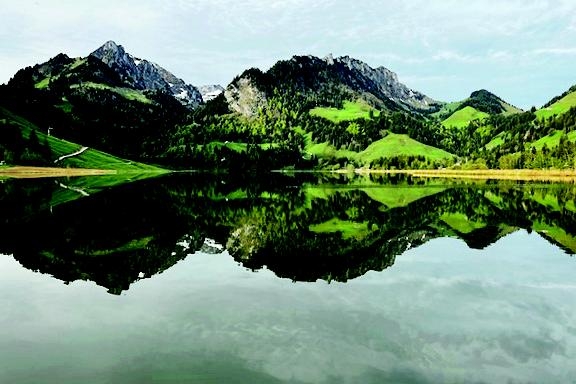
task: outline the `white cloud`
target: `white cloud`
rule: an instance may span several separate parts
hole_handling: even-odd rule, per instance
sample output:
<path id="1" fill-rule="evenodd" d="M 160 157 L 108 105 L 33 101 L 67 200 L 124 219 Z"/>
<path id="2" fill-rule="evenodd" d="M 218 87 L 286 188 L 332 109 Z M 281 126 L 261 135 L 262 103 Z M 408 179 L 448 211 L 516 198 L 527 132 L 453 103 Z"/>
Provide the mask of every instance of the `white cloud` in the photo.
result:
<path id="1" fill-rule="evenodd" d="M 576 47 L 557 47 L 555 48 L 544 48 L 536 49 L 530 52 L 530 54 L 535 55 L 550 55 L 567 56 L 571 56 L 576 55 Z"/>

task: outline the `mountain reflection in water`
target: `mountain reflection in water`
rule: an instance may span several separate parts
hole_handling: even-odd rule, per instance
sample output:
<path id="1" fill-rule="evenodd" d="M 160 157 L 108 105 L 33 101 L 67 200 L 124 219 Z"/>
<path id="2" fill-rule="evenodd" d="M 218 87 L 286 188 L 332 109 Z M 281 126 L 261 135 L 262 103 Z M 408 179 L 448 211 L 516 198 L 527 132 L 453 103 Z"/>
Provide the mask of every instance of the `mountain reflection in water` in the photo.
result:
<path id="1" fill-rule="evenodd" d="M 181 174 L 107 187 L 105 178 L 55 180 L 5 180 L 0 185 L 0 234 L 0 253 L 10 254 L 26 268 L 48 274 L 67 283 L 77 280 L 90 280 L 116 294 L 128 289 L 133 282 L 156 275 L 196 252 L 219 254 L 226 252 L 247 269 L 257 270 L 266 267 L 279 277 L 299 281 L 347 281 L 363 275 L 368 271 L 381 271 L 393 265 L 396 257 L 435 238 L 460 238 L 471 248 L 481 249 L 520 229 L 535 231 L 570 254 L 576 253 L 576 187 L 571 184 L 526 184 L 510 182 L 491 182 L 473 183 L 418 179 L 400 175 L 359 177 L 308 174 L 293 176 L 274 174 L 264 180 L 240 180 L 205 174 Z"/>

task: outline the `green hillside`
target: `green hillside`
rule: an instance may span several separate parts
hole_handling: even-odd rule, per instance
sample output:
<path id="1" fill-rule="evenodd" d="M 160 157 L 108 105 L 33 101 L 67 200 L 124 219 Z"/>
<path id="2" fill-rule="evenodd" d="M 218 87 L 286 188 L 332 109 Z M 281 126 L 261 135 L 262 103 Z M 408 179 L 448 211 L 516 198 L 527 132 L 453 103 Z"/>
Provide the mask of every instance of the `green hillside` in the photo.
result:
<path id="1" fill-rule="evenodd" d="M 576 91 L 572 91 L 574 92 L 569 93 L 560 99 L 549 106 L 545 107 L 535 112 L 538 119 L 542 119 L 550 117 L 556 115 L 560 115 L 565 113 L 571 108 L 576 106 Z"/>
<path id="2" fill-rule="evenodd" d="M 316 107 L 309 111 L 310 115 L 324 118 L 336 123 L 344 121 L 350 121 L 360 119 L 367 119 L 373 116 L 378 116 L 379 112 L 362 100 L 358 100 L 353 102 L 349 101 L 344 101 L 342 109 L 327 107 Z"/>
<path id="3" fill-rule="evenodd" d="M 436 112 L 430 115 L 438 119 L 442 120 L 449 116 L 453 113 L 461 106 L 462 102 L 458 101 L 459 102 L 451 102 L 443 104 L 440 110 Z"/>
<path id="4" fill-rule="evenodd" d="M 467 106 L 462 109 L 456 111 L 449 117 L 441 122 L 445 127 L 449 127 L 462 128 L 468 126 L 469 122 L 475 120 L 482 120 L 490 116 L 488 113 L 482 112 L 470 106 Z"/>
<path id="5" fill-rule="evenodd" d="M 46 165 L 61 167 L 104 169 L 123 171 L 162 171 L 160 168 L 119 158 L 103 152 L 90 148 L 84 151 L 79 155 L 56 161 L 59 158 L 79 151 L 82 147 L 81 145 L 64 140 L 48 135 L 40 130 L 37 126 L 25 119 L 12 113 L 4 108 L 0 107 L 0 130 L 9 125 L 19 127 L 23 139 L 29 139 L 33 131 L 37 137 L 39 142 L 46 144 L 50 149 L 50 159 L 46 159 Z"/>
<path id="6" fill-rule="evenodd" d="M 558 130 L 553 132 L 553 133 L 533 142 L 529 146 L 538 149 L 536 150 L 541 150 L 545 146 L 549 148 L 553 148 L 558 146 L 560 142 L 560 138 L 563 136 L 563 131 Z M 576 142 L 576 131 L 572 131 L 567 134 L 568 140 L 572 142 Z"/>
<path id="7" fill-rule="evenodd" d="M 443 150 L 430 146 L 421 143 L 408 137 L 407 135 L 390 133 L 384 138 L 374 142 L 361 152 L 357 152 L 346 150 L 338 150 L 328 143 L 313 144 L 308 146 L 307 152 L 320 158 L 332 157 L 349 159 L 365 165 L 380 158 L 390 158 L 398 156 L 423 156 L 427 159 L 434 161 L 448 159 L 453 157 L 453 155 Z"/>

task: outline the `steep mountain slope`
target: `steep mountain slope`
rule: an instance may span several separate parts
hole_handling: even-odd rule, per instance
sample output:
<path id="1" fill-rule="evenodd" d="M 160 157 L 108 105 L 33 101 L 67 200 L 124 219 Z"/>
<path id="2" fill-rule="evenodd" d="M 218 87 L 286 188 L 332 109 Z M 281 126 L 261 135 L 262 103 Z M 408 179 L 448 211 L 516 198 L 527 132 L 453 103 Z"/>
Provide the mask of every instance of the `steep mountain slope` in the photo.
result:
<path id="1" fill-rule="evenodd" d="M 90 56 L 97 58 L 119 74 L 120 78 L 132 88 L 139 90 L 157 90 L 162 91 L 173 96 L 186 106 L 195 107 L 202 103 L 202 97 L 198 89 L 191 85 L 186 84 L 185 82 L 157 64 L 144 59 L 139 59 L 127 53 L 121 45 L 117 45 L 114 41 L 109 41 L 90 54 Z"/>
<path id="2" fill-rule="evenodd" d="M 113 42 L 108 42 L 87 57 L 73 59 L 61 53 L 47 62 L 18 71 L 7 85 L 0 86 L 0 104 L 36 124 L 46 133 L 49 129 L 54 136 L 134 160 L 148 161 L 162 156 L 171 132 L 177 124 L 184 122 L 193 107 L 199 105 L 201 97 L 198 91 L 155 64 L 134 58 Z"/>
<path id="3" fill-rule="evenodd" d="M 329 57 L 322 59 L 312 56 L 295 56 L 291 59 L 277 62 L 271 69 L 264 73 L 257 69 L 250 69 L 235 79 L 227 88 L 224 93 L 227 104 L 232 111 L 251 117 L 272 98 L 281 99 L 283 103 L 292 106 L 292 109 L 308 110 L 316 106 L 341 107 L 342 101 L 359 98 L 380 109 L 414 111 L 439 109 L 440 103 L 416 91 L 410 89 L 398 81 L 397 75 L 384 67 L 374 69 L 365 63 L 347 56 L 336 58 Z"/>

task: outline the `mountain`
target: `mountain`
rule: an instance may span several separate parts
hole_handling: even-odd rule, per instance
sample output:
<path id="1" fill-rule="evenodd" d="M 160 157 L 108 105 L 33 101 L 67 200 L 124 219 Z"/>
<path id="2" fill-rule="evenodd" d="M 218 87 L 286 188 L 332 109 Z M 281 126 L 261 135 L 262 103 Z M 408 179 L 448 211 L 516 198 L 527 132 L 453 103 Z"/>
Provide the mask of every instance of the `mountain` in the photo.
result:
<path id="1" fill-rule="evenodd" d="M 280 96 L 283 102 L 302 109 L 309 109 L 316 106 L 340 107 L 343 100 L 350 99 L 362 99 L 379 109 L 410 111 L 424 111 L 439 109 L 440 103 L 419 92 L 410 89 L 399 81 L 395 73 L 383 67 L 373 68 L 361 61 L 346 56 L 337 58 L 329 56 L 324 59 L 312 56 L 295 56 L 290 59 L 277 62 L 271 69 L 264 73 L 257 69 L 250 69 L 234 79 L 224 92 L 225 99 L 230 109 L 248 117 L 253 117 L 259 109 L 263 107 L 270 98 Z"/>
<path id="2" fill-rule="evenodd" d="M 145 60 L 140 60 L 130 55 L 120 46 L 112 42 L 108 42 L 85 58 L 71 58 L 64 54 L 59 54 L 47 62 L 23 69 L 17 72 L 7 84 L 0 86 L 0 105 L 37 125 L 42 132 L 50 131 L 53 136 L 132 160 L 148 162 L 162 157 L 172 130 L 179 124 L 185 122 L 191 110 L 202 102 L 201 96 L 196 88 L 188 85 L 157 65 Z"/>
<path id="3" fill-rule="evenodd" d="M 126 52 L 122 46 L 117 44 L 113 41 L 109 41 L 89 55 L 100 60 L 120 75 L 121 79 L 132 88 L 139 90 L 157 90 L 165 92 L 173 96 L 184 105 L 194 108 L 202 103 L 202 96 L 197 88 L 185 82 L 157 64 L 144 59 L 137 58 Z"/>
<path id="4" fill-rule="evenodd" d="M 509 103 L 485 89 L 474 91 L 466 100 L 458 102 L 445 104 L 443 108 L 435 114 L 441 120 L 443 125 L 447 127 L 464 127 L 474 120 L 483 120 L 489 116 L 501 114 L 513 114 L 523 112 Z"/>
<path id="5" fill-rule="evenodd" d="M 202 85 L 204 86 L 199 86 L 198 89 L 200 92 L 202 96 L 203 101 L 206 102 L 214 99 L 222 93 L 224 92 L 224 88 L 220 85 Z"/>

